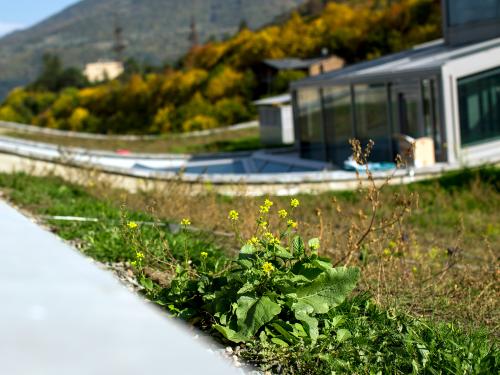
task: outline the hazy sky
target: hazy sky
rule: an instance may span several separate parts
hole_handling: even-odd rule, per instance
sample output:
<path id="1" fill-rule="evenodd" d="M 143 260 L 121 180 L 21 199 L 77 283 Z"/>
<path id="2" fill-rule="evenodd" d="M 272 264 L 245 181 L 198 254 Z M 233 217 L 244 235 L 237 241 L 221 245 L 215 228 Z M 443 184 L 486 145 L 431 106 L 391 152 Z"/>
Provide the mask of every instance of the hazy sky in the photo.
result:
<path id="1" fill-rule="evenodd" d="M 61 10 L 71 4 L 78 2 L 78 0 L 0 0 L 0 36 L 17 29 L 28 27 Z"/>

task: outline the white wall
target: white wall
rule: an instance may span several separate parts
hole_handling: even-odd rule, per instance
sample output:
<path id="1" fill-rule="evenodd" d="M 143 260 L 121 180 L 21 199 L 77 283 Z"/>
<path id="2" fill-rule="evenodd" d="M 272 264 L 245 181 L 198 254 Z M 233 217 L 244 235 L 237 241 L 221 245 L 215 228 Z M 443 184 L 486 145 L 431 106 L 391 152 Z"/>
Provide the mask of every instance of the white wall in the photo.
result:
<path id="1" fill-rule="evenodd" d="M 294 125 L 293 114 L 291 105 L 288 105 L 281 107 L 281 116 L 282 138 L 282 144 L 293 144 L 295 140 L 294 131 Z"/>

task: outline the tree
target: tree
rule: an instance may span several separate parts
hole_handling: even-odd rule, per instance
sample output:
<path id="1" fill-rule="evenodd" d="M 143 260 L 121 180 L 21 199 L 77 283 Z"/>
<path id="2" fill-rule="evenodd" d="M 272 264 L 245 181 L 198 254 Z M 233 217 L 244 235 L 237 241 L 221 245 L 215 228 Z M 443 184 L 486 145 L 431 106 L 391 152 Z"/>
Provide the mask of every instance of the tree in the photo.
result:
<path id="1" fill-rule="evenodd" d="M 47 53 L 42 57 L 42 68 L 39 76 L 29 88 L 34 90 L 58 92 L 67 87 L 73 87 L 82 88 L 88 84 L 87 80 L 79 69 L 73 67 L 63 68 L 59 55 Z"/>

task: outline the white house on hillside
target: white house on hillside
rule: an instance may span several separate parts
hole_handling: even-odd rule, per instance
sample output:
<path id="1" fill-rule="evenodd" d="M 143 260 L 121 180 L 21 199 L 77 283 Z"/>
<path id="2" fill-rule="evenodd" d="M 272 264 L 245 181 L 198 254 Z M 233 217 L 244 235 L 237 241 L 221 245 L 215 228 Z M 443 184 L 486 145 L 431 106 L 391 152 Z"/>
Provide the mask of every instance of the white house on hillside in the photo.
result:
<path id="1" fill-rule="evenodd" d="M 123 73 L 124 69 L 123 63 L 116 61 L 97 61 L 99 62 L 90 63 L 86 64 L 83 73 L 86 78 L 91 82 L 98 82 L 103 81 L 108 79 L 111 80 L 116 78 Z"/>

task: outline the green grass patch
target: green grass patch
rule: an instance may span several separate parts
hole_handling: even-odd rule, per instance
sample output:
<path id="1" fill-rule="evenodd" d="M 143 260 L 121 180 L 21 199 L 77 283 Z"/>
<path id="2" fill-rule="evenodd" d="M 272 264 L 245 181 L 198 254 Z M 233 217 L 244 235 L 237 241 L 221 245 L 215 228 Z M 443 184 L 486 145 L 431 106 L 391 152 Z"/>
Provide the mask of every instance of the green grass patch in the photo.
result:
<path id="1" fill-rule="evenodd" d="M 203 232 L 191 232 L 186 228 L 174 234 L 162 226 L 126 225 L 131 222 L 154 221 L 154 217 L 140 210 L 124 209 L 114 200 L 100 199 L 83 188 L 56 177 L 37 177 L 17 173 L 0 175 L 0 187 L 11 201 L 36 215 L 78 216 L 96 218 L 99 222 L 74 222 L 46 221 L 64 239 L 79 242 L 84 253 L 98 260 L 109 262 L 125 261 L 134 262 L 137 277 L 145 288 L 148 297 L 173 313 L 207 332 L 224 345 L 240 345 L 243 349 L 241 354 L 246 360 L 274 373 L 299 374 L 449 374 L 492 374 L 500 371 L 500 352 L 497 341 L 486 330 L 478 329 L 467 330 L 453 322 L 453 315 L 441 322 L 423 318 L 375 303 L 370 295 L 355 288 L 366 276 L 362 267 L 358 280 L 357 268 L 332 267 L 330 259 L 317 255 L 323 243 L 313 238 L 298 239 L 289 223 L 280 231 L 267 228 L 243 247 L 236 258 L 217 245 L 214 237 Z M 491 202 L 491 196 L 476 192 L 498 192 L 498 169 L 479 173 L 465 171 L 464 181 L 452 174 L 435 181 L 420 183 L 401 188 L 391 188 L 392 193 L 399 189 L 418 190 L 423 200 L 413 220 L 415 227 L 430 230 L 436 225 L 443 227 L 458 224 L 452 212 L 459 210 L 470 213 L 482 212 L 493 217 L 499 202 Z M 356 205 L 361 200 L 353 193 L 338 193 L 331 196 Z M 294 218 L 313 196 L 302 196 L 300 208 L 290 209 L 287 218 Z M 496 227 L 485 224 L 476 229 L 490 231 L 490 239 L 497 239 Z M 159 282 L 152 271 L 171 275 L 167 283 Z M 408 295 L 418 300 L 415 290 L 407 290 Z M 465 219 L 467 226 L 473 222 L 473 214 Z M 446 233 L 446 228 L 439 228 L 436 233 Z M 478 179 L 485 182 L 479 188 Z"/>

